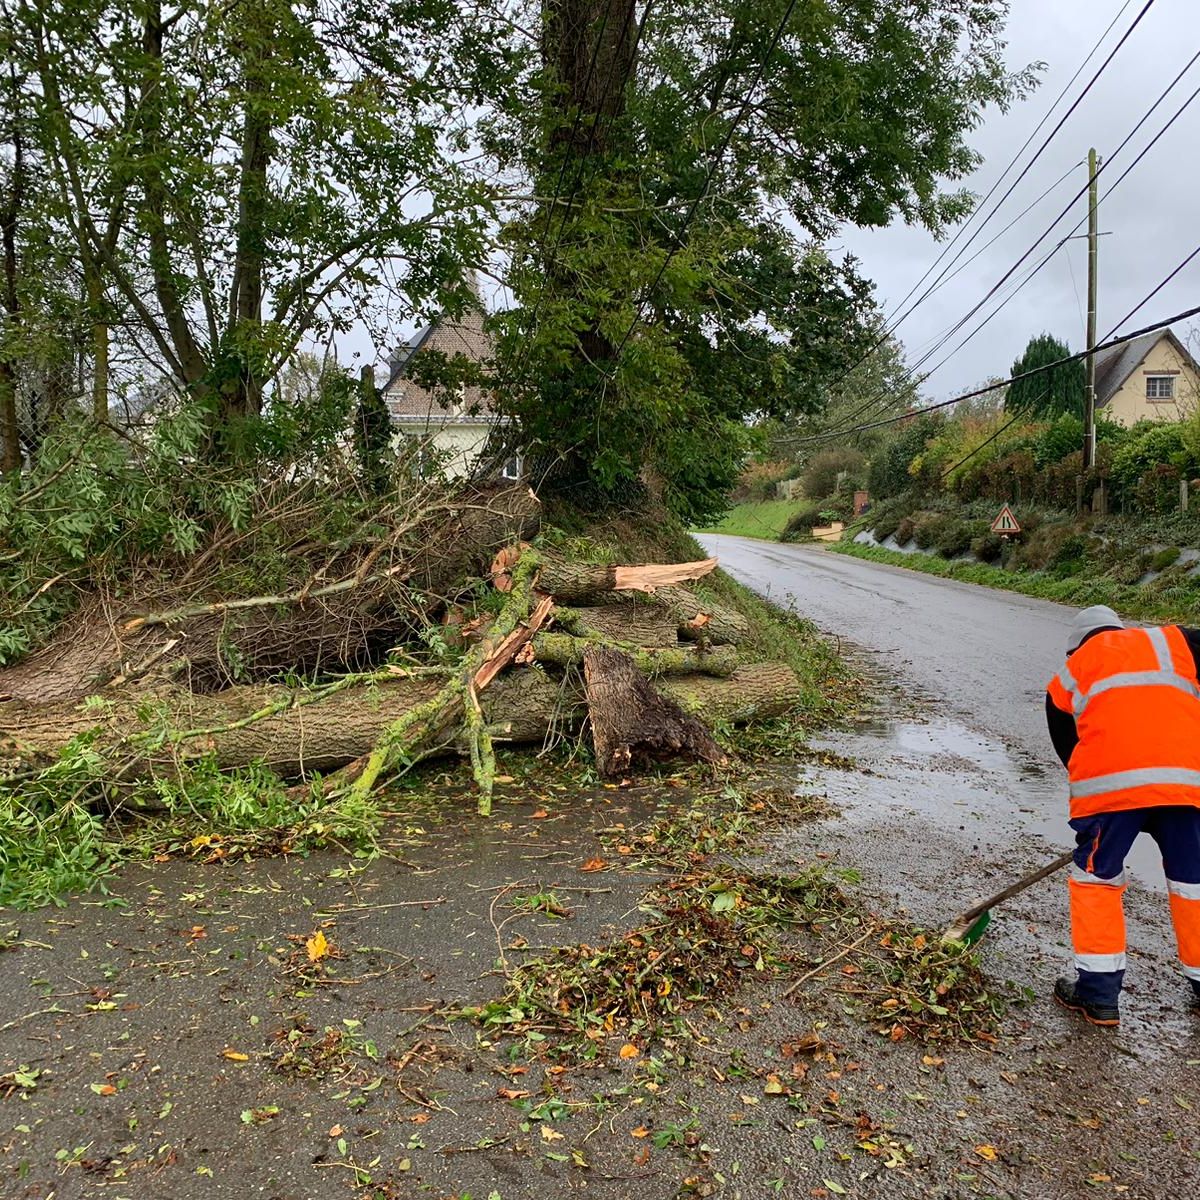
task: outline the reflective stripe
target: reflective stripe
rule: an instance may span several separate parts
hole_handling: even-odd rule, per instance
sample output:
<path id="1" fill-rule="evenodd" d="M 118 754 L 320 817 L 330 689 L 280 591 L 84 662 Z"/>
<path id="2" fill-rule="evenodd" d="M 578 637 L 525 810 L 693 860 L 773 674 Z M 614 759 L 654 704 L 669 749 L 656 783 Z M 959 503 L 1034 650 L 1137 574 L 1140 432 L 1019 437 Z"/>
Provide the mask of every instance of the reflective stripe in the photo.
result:
<path id="1" fill-rule="evenodd" d="M 1081 713 L 1085 703 L 1085 699 L 1068 665 L 1064 665 L 1059 675 L 1059 684 L 1071 695 L 1073 712 L 1077 716 Z"/>
<path id="2" fill-rule="evenodd" d="M 1185 964 L 1181 964 L 1183 974 L 1189 979 L 1200 982 L 1200 967 L 1189 966 Z"/>
<path id="3" fill-rule="evenodd" d="M 1145 630 L 1153 646 L 1161 672 L 1174 673 L 1174 666 L 1170 647 L 1164 629 L 1156 627 Z"/>
<path id="4" fill-rule="evenodd" d="M 1126 954 L 1123 952 L 1111 954 L 1076 954 L 1074 958 L 1075 966 L 1079 969 L 1092 972 L 1103 973 L 1122 971 L 1126 968 Z"/>
<path id="5" fill-rule="evenodd" d="M 1083 699 L 1083 708 L 1096 696 L 1110 690 L 1121 688 L 1163 686 L 1182 691 L 1195 698 L 1200 699 L 1200 688 L 1185 678 L 1171 671 L 1147 671 L 1114 674 L 1095 683 Z"/>
<path id="6" fill-rule="evenodd" d="M 1078 884 L 1099 885 L 1115 887 L 1126 887 L 1126 875 L 1124 870 L 1116 877 L 1109 879 L 1102 878 L 1081 868 L 1076 864 L 1072 862 L 1070 877 L 1072 881 Z"/>
<path id="7" fill-rule="evenodd" d="M 1200 883 L 1187 883 L 1175 881 L 1168 878 L 1167 883 L 1168 892 L 1184 899 L 1200 901 Z"/>
<path id="8" fill-rule="evenodd" d="M 1071 782 L 1069 795 L 1073 798 L 1084 798 L 1124 790 L 1157 785 L 1194 787 L 1200 790 L 1200 770 L 1166 767 L 1148 767 L 1107 774 Z"/>

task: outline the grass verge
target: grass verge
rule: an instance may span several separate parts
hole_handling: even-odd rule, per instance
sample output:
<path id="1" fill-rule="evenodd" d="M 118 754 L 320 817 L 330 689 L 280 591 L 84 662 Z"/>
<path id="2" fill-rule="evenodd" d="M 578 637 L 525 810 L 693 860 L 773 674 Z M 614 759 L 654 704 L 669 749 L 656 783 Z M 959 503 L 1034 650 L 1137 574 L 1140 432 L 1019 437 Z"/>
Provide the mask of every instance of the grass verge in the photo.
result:
<path id="1" fill-rule="evenodd" d="M 778 541 L 790 517 L 809 502 L 802 500 L 781 500 L 751 501 L 736 505 L 717 523 L 698 532 L 725 534 Z"/>
<path id="2" fill-rule="evenodd" d="M 830 547 L 832 552 L 904 568 L 927 574 L 1007 591 L 1077 607 L 1104 604 L 1131 619 L 1154 621 L 1195 621 L 1197 612 L 1197 593 L 1188 586 L 1148 595 L 1144 588 L 1107 579 L 1076 576 L 1061 579 L 1044 572 L 1012 571 L 980 563 L 947 560 L 922 553 L 904 553 L 851 542 L 842 542 Z"/>

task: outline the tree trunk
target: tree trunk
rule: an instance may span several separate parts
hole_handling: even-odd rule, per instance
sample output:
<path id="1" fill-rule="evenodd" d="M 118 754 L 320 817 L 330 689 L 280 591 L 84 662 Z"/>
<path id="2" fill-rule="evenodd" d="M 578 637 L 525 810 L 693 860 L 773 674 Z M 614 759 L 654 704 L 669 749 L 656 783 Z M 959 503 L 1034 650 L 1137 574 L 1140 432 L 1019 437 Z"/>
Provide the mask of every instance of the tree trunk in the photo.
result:
<path id="1" fill-rule="evenodd" d="M 677 621 L 671 613 L 656 603 L 631 602 L 599 606 L 559 609 L 556 615 L 558 625 L 581 637 L 597 637 L 646 648 L 672 648 L 678 645 Z"/>
<path id="2" fill-rule="evenodd" d="M 662 648 L 636 648 L 636 643 L 626 642 L 623 648 L 639 670 L 651 676 L 697 673 L 723 677 L 732 676 L 739 665 L 736 650 L 730 647 L 705 648 L 693 646 L 681 646 Z M 561 667 L 583 665 L 589 651 L 602 643 L 596 638 L 580 638 L 558 633 L 546 633 L 537 635 L 533 643 L 535 659 Z"/>
<path id="3" fill-rule="evenodd" d="M 4 324 L 0 332 L 0 438 L 2 442 L 0 468 L 6 474 L 19 473 L 22 465 L 19 424 L 17 410 L 17 373 L 15 365 L 21 316 L 21 300 L 18 285 L 19 263 L 17 247 L 17 228 L 22 206 L 25 181 L 24 141 L 19 116 L 20 92 L 14 68 L 10 68 L 10 103 L 12 107 L 12 126 L 9 138 L 12 150 L 9 184 L 0 213 L 0 243 L 3 255 L 3 296 Z"/>
<path id="4" fill-rule="evenodd" d="M 155 721 L 163 720 L 179 733 L 171 745 L 152 754 L 138 751 L 127 739 L 147 730 L 142 720 L 145 697 L 118 697 L 101 713 L 88 712 L 70 701 L 48 704 L 0 703 L 0 755 L 10 762 L 44 763 L 57 756 L 70 739 L 99 728 L 100 746 L 117 747 L 111 756 L 122 783 L 152 774 L 173 775 L 181 764 L 210 752 L 224 770 L 262 762 L 289 780 L 314 772 L 329 773 L 369 754 L 388 728 L 436 698 L 446 679 L 441 676 L 387 678 L 346 686 L 313 701 L 312 694 L 279 687 L 236 687 L 211 695 L 198 695 L 179 689 L 164 689 L 155 698 Z M 535 667 L 505 672 L 479 697 L 492 740 L 509 744 L 534 744 L 578 730 L 587 712 L 602 723 L 606 760 L 615 765 L 627 746 L 631 756 L 683 753 L 718 762 L 720 753 L 697 718 L 685 715 L 635 671 L 597 679 L 584 698 L 577 687 L 553 680 Z M 741 669 L 729 678 L 679 677 L 658 686 L 705 719 L 746 720 L 778 711 L 780 690 L 790 681 L 793 699 L 800 689 L 789 669 L 769 666 Z M 466 753 L 463 730 L 457 725 L 415 750 L 412 761 L 431 756 Z"/>
<path id="5" fill-rule="evenodd" d="M 635 761 L 657 761 L 680 756 L 712 763 L 725 763 L 726 757 L 704 725 L 694 716 L 686 715 L 676 703 L 661 694 L 642 676 L 630 655 L 608 647 L 592 647 L 583 656 L 587 699 L 598 769 L 603 776 L 618 777 L 628 772 Z"/>

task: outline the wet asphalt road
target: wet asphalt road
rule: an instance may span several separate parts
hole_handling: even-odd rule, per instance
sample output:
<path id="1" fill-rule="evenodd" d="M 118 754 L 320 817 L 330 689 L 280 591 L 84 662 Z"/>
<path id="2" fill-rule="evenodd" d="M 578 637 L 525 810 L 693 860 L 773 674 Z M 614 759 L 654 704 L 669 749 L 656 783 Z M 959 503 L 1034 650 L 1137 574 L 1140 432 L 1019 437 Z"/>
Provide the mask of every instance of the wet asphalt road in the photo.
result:
<path id="1" fill-rule="evenodd" d="M 698 539 L 741 583 L 813 621 L 823 632 L 847 640 L 870 654 L 874 675 L 896 683 L 906 693 L 927 701 L 928 713 L 962 725 L 982 739 L 958 751 L 965 757 L 986 760 L 998 742 L 1011 754 L 1016 770 L 1011 810 L 1005 818 L 1066 848 L 1072 835 L 1066 825 L 1065 775 L 1051 747 L 1044 721 L 1044 689 L 1063 661 L 1066 630 L 1074 610 L 1061 605 L 834 554 L 816 547 L 785 545 L 722 535 L 704 535 Z M 1148 837 L 1136 842 L 1129 866 L 1152 888 L 1162 887 L 1159 855 Z"/>

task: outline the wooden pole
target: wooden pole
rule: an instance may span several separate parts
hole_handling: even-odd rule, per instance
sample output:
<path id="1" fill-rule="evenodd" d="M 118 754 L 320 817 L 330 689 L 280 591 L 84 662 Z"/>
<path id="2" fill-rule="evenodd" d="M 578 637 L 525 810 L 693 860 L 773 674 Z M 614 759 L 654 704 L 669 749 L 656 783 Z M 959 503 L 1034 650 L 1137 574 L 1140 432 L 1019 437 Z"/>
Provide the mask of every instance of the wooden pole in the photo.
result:
<path id="1" fill-rule="evenodd" d="M 1097 172 L 1099 160 L 1093 147 L 1088 155 L 1089 179 L 1088 242 L 1088 303 L 1086 337 L 1088 355 L 1086 361 L 1085 410 L 1083 458 L 1084 471 L 1092 469 L 1095 464 L 1096 434 L 1095 425 L 1095 359 L 1097 304 L 1097 255 L 1098 233 L 1097 198 Z"/>

